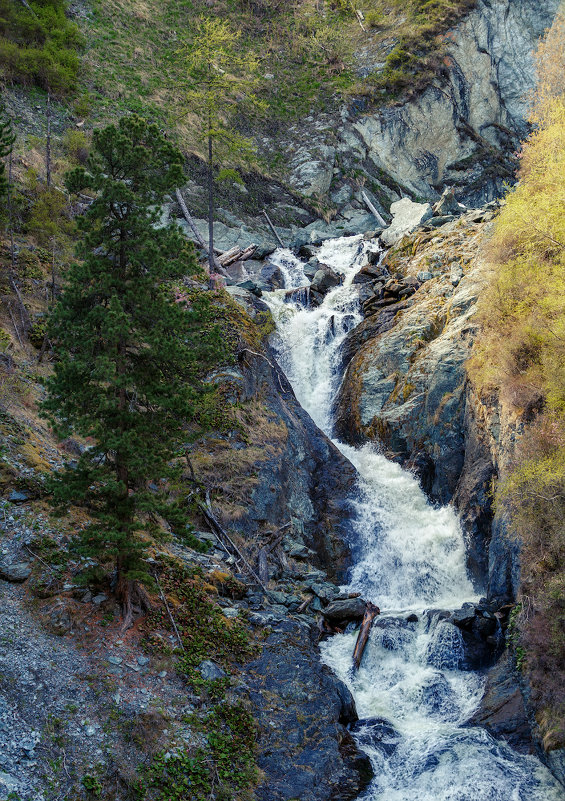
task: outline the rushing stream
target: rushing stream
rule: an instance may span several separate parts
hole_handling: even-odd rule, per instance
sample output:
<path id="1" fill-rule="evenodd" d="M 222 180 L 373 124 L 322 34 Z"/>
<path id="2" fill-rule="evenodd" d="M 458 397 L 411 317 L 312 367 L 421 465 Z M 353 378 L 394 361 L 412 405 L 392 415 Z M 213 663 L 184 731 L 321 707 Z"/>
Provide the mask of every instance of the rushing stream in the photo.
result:
<path id="1" fill-rule="evenodd" d="M 521 756 L 480 728 L 464 726 L 481 700 L 485 679 L 477 673 L 460 669 L 464 649 L 459 630 L 441 619 L 436 610 L 460 608 L 465 601 L 477 600 L 466 573 L 464 540 L 457 517 L 451 507 L 437 508 L 430 506 L 413 476 L 382 456 L 371 444 L 358 449 L 333 441 L 359 472 L 358 490 L 352 501 L 355 534 L 355 563 L 350 575 L 349 591 L 358 591 L 381 608 L 358 674 L 351 673 L 351 659 L 356 635 L 353 631 L 332 637 L 322 644 L 322 658 L 352 690 L 360 718 L 365 722 L 356 733 L 360 746 L 370 755 L 376 775 L 364 798 L 368 801 L 564 801 L 565 792 L 536 757 Z M 366 250 L 373 246 L 358 236 L 332 240 L 323 245 L 317 258 L 345 276 L 344 282 L 330 291 L 317 309 L 304 304 L 307 291 L 295 293 L 290 301 L 283 289 L 263 295 L 276 318 L 278 360 L 289 379 L 299 401 L 322 430 L 332 435 L 332 402 L 340 382 L 340 347 L 348 332 L 363 320 L 353 277 L 366 261 Z M 303 264 L 288 251 L 280 250 L 273 257 L 284 274 L 286 289 L 308 286 Z"/>

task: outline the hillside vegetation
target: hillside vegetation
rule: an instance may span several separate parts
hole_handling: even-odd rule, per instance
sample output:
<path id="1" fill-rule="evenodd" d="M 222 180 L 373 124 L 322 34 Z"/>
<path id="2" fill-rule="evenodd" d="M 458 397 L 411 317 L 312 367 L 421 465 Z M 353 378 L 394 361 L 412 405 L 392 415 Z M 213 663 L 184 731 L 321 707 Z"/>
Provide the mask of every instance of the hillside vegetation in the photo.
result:
<path id="1" fill-rule="evenodd" d="M 138 112 L 152 117 L 178 134 L 182 144 L 194 146 L 191 115 L 179 115 L 178 108 L 187 56 L 199 17 L 227 19 L 235 30 L 241 31 L 241 50 L 259 59 L 264 82 L 260 92 L 267 102 L 262 118 L 241 120 L 242 128 L 268 131 L 271 135 L 289 119 L 296 119 L 312 110 L 328 109 L 338 98 L 362 96 L 369 105 L 392 101 L 404 93 L 416 91 L 443 71 L 445 35 L 449 28 L 475 5 L 475 0 L 296 0 L 292 4 L 259 0 L 166 0 L 162 3 L 106 0 L 95 0 L 68 10 L 63 0 L 34 0 L 28 9 L 9 0 L 0 1 L 0 84 L 38 86 L 61 96 L 74 92 L 77 118 L 90 118 L 95 124 L 113 118 L 116 113 Z M 64 12 L 71 13 L 77 22 L 69 22 Z"/>
<path id="2" fill-rule="evenodd" d="M 496 501 L 500 509 L 509 511 L 521 546 L 522 580 L 518 659 L 532 679 L 534 706 L 541 710 L 538 721 L 544 734 L 546 749 L 556 748 L 565 741 L 565 522 L 565 218 L 562 211 L 565 206 L 565 14 L 561 14 L 539 49 L 538 61 L 541 80 L 532 116 L 537 129 L 523 147 L 519 185 L 508 196 L 490 244 L 490 257 L 493 267 L 489 290 L 482 303 L 482 334 L 470 372 L 485 392 L 496 387 L 504 402 L 512 404 L 529 424 L 517 450 L 512 468 L 499 484 Z"/>

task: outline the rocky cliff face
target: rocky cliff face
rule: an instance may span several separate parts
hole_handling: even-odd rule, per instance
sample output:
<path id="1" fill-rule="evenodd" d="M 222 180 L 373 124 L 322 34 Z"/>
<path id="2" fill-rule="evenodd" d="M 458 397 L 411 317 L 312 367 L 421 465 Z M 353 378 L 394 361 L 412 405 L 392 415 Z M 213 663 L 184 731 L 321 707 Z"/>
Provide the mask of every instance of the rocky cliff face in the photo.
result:
<path id="1" fill-rule="evenodd" d="M 467 541 L 468 568 L 476 586 L 504 628 L 520 587 L 520 551 L 505 512 L 493 509 L 493 481 L 505 475 L 512 461 L 517 443 L 536 413 L 534 408 L 517 408 L 509 398 L 477 392 L 467 368 L 474 341 L 481 334 L 476 312 L 486 267 L 481 258 L 481 243 L 489 232 L 491 211 L 464 214 L 460 219 L 433 228 L 433 217 L 389 251 L 382 264 L 364 267 L 365 319 L 349 336 L 342 355 L 347 368 L 336 402 L 338 435 L 349 442 L 376 441 L 390 456 L 419 475 L 422 486 L 432 500 L 455 505 L 460 514 Z M 473 721 L 522 752 L 537 752 L 560 781 L 565 779 L 563 750 L 545 751 L 527 678 L 516 669 L 514 657 L 506 650 L 489 676 L 486 693 Z"/>
<path id="2" fill-rule="evenodd" d="M 540 37 L 552 22 L 561 0 L 477 0 L 476 8 L 447 36 L 446 74 L 416 98 L 372 111 L 364 99 L 357 99 L 337 113 L 311 115 L 288 128 L 283 139 L 269 140 L 262 145 L 269 152 L 283 153 L 288 166 L 287 183 L 292 194 L 285 193 L 280 186 L 265 181 L 259 192 L 261 203 L 245 210 L 256 189 L 251 175 L 228 202 L 219 202 L 217 231 L 218 247 L 226 250 L 235 245 L 258 244 L 259 258 L 272 251 L 277 243 L 256 208 L 267 205 L 283 241 L 293 248 L 349 233 L 363 233 L 377 224 L 367 207 L 363 192 L 387 220 L 390 206 L 404 194 L 417 199 L 436 199 L 446 185 L 455 187 L 458 199 L 473 208 L 502 194 L 504 184 L 513 178 L 516 163 L 513 155 L 527 130 L 528 96 L 536 84 L 533 54 Z M 322 202 L 332 221 L 313 219 L 313 205 L 304 204 L 299 198 Z M 366 76 L 366 57 L 359 53 L 360 68 Z M 190 191 L 192 199 L 201 191 L 195 184 Z M 196 224 L 205 232 L 205 219 L 199 219 Z"/>
<path id="3" fill-rule="evenodd" d="M 504 181 L 513 173 L 511 153 L 525 133 L 529 94 L 535 86 L 533 52 L 540 37 L 550 25 L 559 6 L 559 0 L 479 0 L 476 9 L 451 33 L 446 63 L 449 78 L 445 84 L 432 86 L 415 100 L 371 114 L 347 117 L 339 131 L 335 153 L 346 163 L 362 165 L 370 177 L 378 179 L 383 171 L 414 195 L 431 198 L 447 183 L 457 188 L 459 198 L 470 205 L 477 205 L 499 194 Z"/>

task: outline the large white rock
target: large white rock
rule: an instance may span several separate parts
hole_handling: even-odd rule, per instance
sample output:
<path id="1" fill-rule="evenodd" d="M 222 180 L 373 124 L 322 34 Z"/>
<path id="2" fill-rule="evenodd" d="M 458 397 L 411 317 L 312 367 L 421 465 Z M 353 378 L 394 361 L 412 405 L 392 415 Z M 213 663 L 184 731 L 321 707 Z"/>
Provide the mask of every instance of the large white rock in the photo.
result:
<path id="1" fill-rule="evenodd" d="M 412 232 L 421 224 L 432 217 L 433 213 L 431 205 L 427 203 L 425 204 L 415 203 L 408 198 L 404 198 L 392 204 L 390 210 L 393 216 L 392 224 L 382 233 L 381 238 L 385 245 L 391 246 L 397 243 L 403 236 Z"/>

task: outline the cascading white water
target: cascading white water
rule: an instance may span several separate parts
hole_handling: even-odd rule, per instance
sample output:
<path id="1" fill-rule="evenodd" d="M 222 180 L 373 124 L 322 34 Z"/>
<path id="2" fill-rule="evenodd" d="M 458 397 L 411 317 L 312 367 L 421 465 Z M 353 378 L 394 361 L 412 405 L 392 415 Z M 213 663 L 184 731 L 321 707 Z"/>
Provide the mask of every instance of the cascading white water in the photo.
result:
<path id="1" fill-rule="evenodd" d="M 374 627 L 359 672 L 351 674 L 351 661 L 356 632 L 335 636 L 322 644 L 322 659 L 351 687 L 359 715 L 365 722 L 356 733 L 360 746 L 370 755 L 376 775 L 365 797 L 368 801 L 564 801 L 563 789 L 535 757 L 521 756 L 479 728 L 463 727 L 479 703 L 483 690 L 483 678 L 476 673 L 460 670 L 463 650 L 460 632 L 432 610 L 459 608 L 463 602 L 476 599 L 465 569 L 465 547 L 459 523 L 452 507 L 434 508 L 428 503 L 414 477 L 381 455 L 371 444 L 356 449 L 334 440 L 338 448 L 355 466 L 359 475 L 357 492 L 352 501 L 356 559 L 347 588 L 378 604 L 382 611 Z M 288 251 L 278 250 L 273 257 L 285 278 L 286 289 L 264 294 L 277 323 L 276 354 L 300 402 L 320 428 L 331 436 L 332 402 L 340 382 L 340 349 L 348 332 L 362 320 L 354 276 L 364 264 L 371 245 L 358 236 L 331 240 L 322 245 L 317 258 L 345 276 L 342 284 L 329 291 L 318 308 L 308 308 L 294 298 L 289 301 L 286 290 L 308 285 L 303 263 Z"/>

